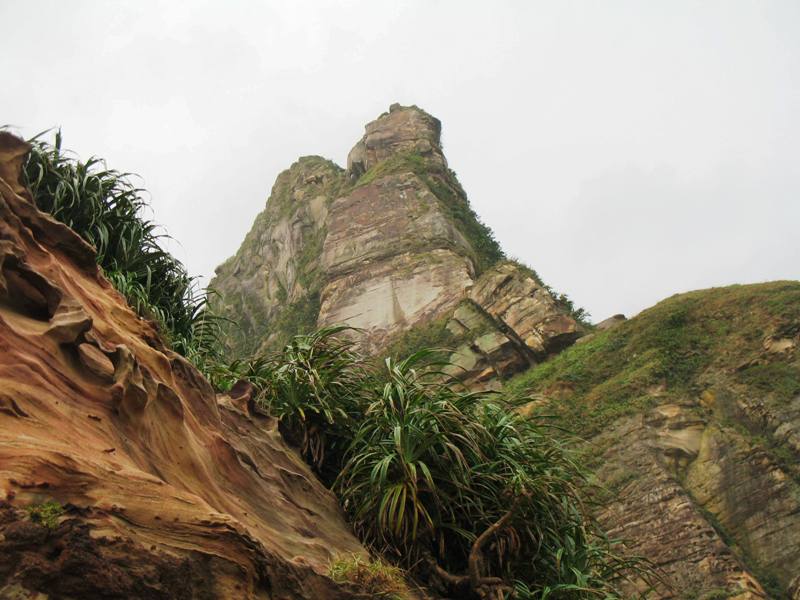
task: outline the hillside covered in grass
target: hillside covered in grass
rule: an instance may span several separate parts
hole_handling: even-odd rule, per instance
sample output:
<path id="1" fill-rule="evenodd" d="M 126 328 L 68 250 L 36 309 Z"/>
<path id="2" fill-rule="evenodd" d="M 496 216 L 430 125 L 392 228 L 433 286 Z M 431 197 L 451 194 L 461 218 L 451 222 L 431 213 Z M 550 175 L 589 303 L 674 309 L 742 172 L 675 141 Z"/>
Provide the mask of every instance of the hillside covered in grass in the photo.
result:
<path id="1" fill-rule="evenodd" d="M 787 597 L 797 584 L 800 494 L 800 352 L 800 282 L 778 282 L 717 288 L 675 295 L 612 329 L 594 333 L 552 359 L 514 378 L 504 386 L 504 395 L 532 414 L 547 414 L 585 439 L 584 450 L 601 483 L 606 485 L 603 514 L 608 527 L 633 539 L 636 546 L 658 564 L 676 560 L 675 547 L 710 535 L 765 586 L 773 598 Z M 686 510 L 675 514 L 694 523 L 702 535 L 670 537 L 670 519 L 633 523 L 634 518 L 653 511 L 647 504 L 668 489 Z M 676 575 L 675 580 L 694 590 L 679 571 L 690 572 L 685 560 L 669 567 Z M 731 591 L 736 588 L 721 583 L 718 589 Z"/>
<path id="2" fill-rule="evenodd" d="M 722 379 L 741 393 L 757 395 L 776 408 L 786 405 L 800 393 L 800 364 L 788 344 L 800 331 L 800 282 L 785 281 L 753 285 L 740 285 L 692 292 L 671 297 L 613 329 L 597 332 L 549 361 L 513 379 L 504 388 L 509 395 L 557 397 L 558 401 L 548 403 L 547 408 L 584 435 L 596 434 L 617 417 L 646 409 L 665 399 L 677 400 L 698 396 Z"/>

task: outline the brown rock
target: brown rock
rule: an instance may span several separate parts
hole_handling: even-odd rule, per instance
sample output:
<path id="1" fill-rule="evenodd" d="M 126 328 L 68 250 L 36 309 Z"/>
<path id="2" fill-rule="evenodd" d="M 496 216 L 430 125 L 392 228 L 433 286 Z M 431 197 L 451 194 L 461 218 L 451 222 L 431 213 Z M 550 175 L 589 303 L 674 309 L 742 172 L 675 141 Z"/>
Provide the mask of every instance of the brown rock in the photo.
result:
<path id="1" fill-rule="evenodd" d="M 286 447 L 271 420 L 219 406 L 208 382 L 183 358 L 148 344 L 158 336 L 151 325 L 137 316 L 99 273 L 88 248 L 76 234 L 34 209 L 29 194 L 18 185 L 21 141 L 0 133 L 0 256 L 16 256 L 17 272 L 33 273 L 58 294 L 58 304 L 53 311 L 30 315 L 30 306 L 9 302 L 9 285 L 0 288 L 0 497 L 9 501 L 0 503 L 0 597 L 103 598 L 350 598 L 354 595 L 327 578 L 328 565 L 334 554 L 366 553 L 343 520 L 333 496 L 318 481 L 294 451 Z M 53 530 L 29 523 L 24 507 L 47 502 L 58 502 L 66 512 Z M 109 359 L 93 345 L 79 343 L 78 356 L 87 369 L 77 369 L 64 345 L 90 338 L 102 348 L 117 348 L 115 385 L 99 384 L 96 375 L 109 376 Z"/>
<path id="2" fill-rule="evenodd" d="M 593 440 L 595 445 L 606 448 L 598 475 L 600 483 L 608 489 L 610 497 L 599 514 L 599 520 L 611 537 L 625 540 L 629 552 L 652 560 L 664 579 L 656 585 L 654 598 L 700 598 L 717 590 L 730 590 L 738 598 L 749 600 L 766 599 L 767 595 L 740 559 L 730 551 L 718 532 L 710 525 L 690 494 L 676 479 L 673 469 L 679 464 L 678 457 L 670 452 L 673 442 L 665 440 L 663 434 L 669 432 L 669 420 L 657 419 L 652 427 L 634 417 L 618 422 L 613 429 Z M 633 581 L 622 585 L 623 592 L 646 589 Z M 697 453 L 697 441 L 692 441 L 692 452 Z M 696 437 L 696 426 L 690 425 L 691 435 Z M 679 410 L 672 418 L 682 418 Z"/>
<path id="3" fill-rule="evenodd" d="M 114 375 L 114 366 L 111 360 L 97 347 L 87 343 L 81 343 L 77 348 L 80 359 L 86 368 L 99 377 L 111 380 Z"/>
<path id="4" fill-rule="evenodd" d="M 521 340 L 532 354 L 541 359 L 568 346 L 581 336 L 583 332 L 579 324 L 561 308 L 551 294 L 524 268 L 509 261 L 500 263 L 483 274 L 475 283 L 469 292 L 469 298 L 482 308 Z"/>
<path id="5" fill-rule="evenodd" d="M 347 170 L 351 178 L 356 178 L 380 162 L 394 155 L 405 153 L 420 154 L 442 165 L 447 165 L 440 146 L 441 125 L 440 121 L 414 106 L 409 107 L 393 104 L 389 111 L 365 126 L 366 133 L 350 152 L 347 161 Z"/>

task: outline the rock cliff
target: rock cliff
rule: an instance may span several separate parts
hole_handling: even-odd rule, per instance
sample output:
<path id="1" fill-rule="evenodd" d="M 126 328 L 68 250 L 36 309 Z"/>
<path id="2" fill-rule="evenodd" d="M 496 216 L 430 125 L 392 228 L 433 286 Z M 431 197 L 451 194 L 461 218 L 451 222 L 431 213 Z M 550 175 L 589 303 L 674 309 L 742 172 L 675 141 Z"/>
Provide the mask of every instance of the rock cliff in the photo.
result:
<path id="1" fill-rule="evenodd" d="M 441 122 L 416 107 L 395 106 L 366 126 L 365 134 L 349 153 L 346 171 L 320 158 L 303 158 L 279 176 L 265 208 L 235 256 L 219 267 L 211 285 L 221 294 L 216 307 L 230 319 L 242 323 L 243 334 L 233 336 L 235 353 L 281 345 L 290 334 L 324 325 L 345 323 L 361 330 L 359 341 L 368 351 L 385 351 L 402 337 L 426 328 L 437 333 L 426 341 L 458 348 L 456 355 L 467 380 L 483 381 L 517 372 L 575 341 L 583 328 L 532 271 L 506 260 L 489 230 L 477 219 L 441 148 Z"/>
<path id="2" fill-rule="evenodd" d="M 315 478 L 296 453 L 284 445 L 273 421 L 252 411 L 245 388 L 219 397 L 193 366 L 163 346 L 152 325 L 137 316 L 97 269 L 93 250 L 76 233 L 37 210 L 20 181 L 20 168 L 28 146 L 7 133 L 0 133 L 0 598 L 348 598 L 357 596 L 327 577 L 329 561 L 336 553 L 365 553 L 341 517 L 335 499 Z M 314 223 L 323 218 L 325 204 L 311 197 L 303 214 L 307 221 L 283 232 L 286 245 L 314 234 Z M 324 189 L 340 172 L 323 161 L 312 161 L 319 180 L 304 189 Z M 292 294 L 297 280 L 291 279 L 281 280 Z M 289 176 L 280 182 L 289 189 L 296 184 Z"/>

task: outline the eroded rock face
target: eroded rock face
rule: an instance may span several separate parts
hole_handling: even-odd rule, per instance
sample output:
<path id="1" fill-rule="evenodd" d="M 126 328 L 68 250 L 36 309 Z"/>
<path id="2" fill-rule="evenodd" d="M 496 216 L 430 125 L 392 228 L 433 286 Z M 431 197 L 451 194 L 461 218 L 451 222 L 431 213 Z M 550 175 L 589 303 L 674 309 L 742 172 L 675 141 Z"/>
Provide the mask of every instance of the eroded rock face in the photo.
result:
<path id="1" fill-rule="evenodd" d="M 28 146 L 8 134 L 0 132 L 0 598 L 347 598 L 353 595 L 326 577 L 330 558 L 337 553 L 365 553 L 339 514 L 335 499 L 318 482 L 295 452 L 286 447 L 271 420 L 251 414 L 242 398 L 218 397 L 190 363 L 163 347 L 152 325 L 138 317 L 98 271 L 92 249 L 68 228 L 38 211 L 20 181 L 20 166 Z M 49 523 L 33 523 L 27 509 L 46 503 L 64 512 Z"/>
<path id="2" fill-rule="evenodd" d="M 664 576 L 652 599 L 738 598 L 796 598 L 800 588 L 800 445 L 800 282 L 773 283 L 706 290 L 673 297 L 614 328 L 594 333 L 593 339 L 557 358 L 541 372 L 540 383 L 529 388 L 532 413 L 563 415 L 565 426 L 578 431 L 584 440 L 583 453 L 602 488 L 598 493 L 599 520 L 611 536 L 626 540 L 631 552 L 650 559 Z"/>
<path id="3" fill-rule="evenodd" d="M 743 558 L 758 566 L 758 573 L 769 573 L 778 589 L 788 589 L 800 566 L 797 541 L 800 537 L 800 502 L 797 484 L 770 456 L 739 431 L 720 425 L 703 413 L 695 402 L 680 406 L 670 404 L 658 406 L 642 418 L 630 418 L 615 425 L 613 430 L 596 438 L 595 443 L 606 448 L 598 475 L 612 494 L 599 517 L 610 535 L 629 540 L 632 551 L 652 559 L 665 575 L 667 585 L 659 586 L 657 598 L 684 598 L 699 597 L 717 590 L 733 590 L 731 597 L 746 599 L 771 597 L 762 587 Z"/>
<path id="4" fill-rule="evenodd" d="M 389 111 L 367 125 L 365 135 L 353 148 L 348 155 L 347 170 L 352 178 L 356 178 L 379 163 L 395 155 L 403 153 L 412 153 L 421 155 L 431 159 L 442 165 L 447 165 L 440 144 L 441 126 L 440 121 L 416 107 L 404 107 L 398 104 L 393 104 Z"/>
<path id="5" fill-rule="evenodd" d="M 212 284 L 221 294 L 224 315 L 243 323 L 247 338 L 256 343 L 237 347 L 238 354 L 285 341 L 288 321 L 301 323 L 298 330 L 343 323 L 361 329 L 356 338 L 367 351 L 380 353 L 401 333 L 453 315 L 453 311 L 467 299 L 488 315 L 491 327 L 465 334 L 463 353 L 477 352 L 477 362 L 468 378 L 504 377 L 572 343 L 582 332 L 578 324 L 526 270 L 507 262 L 479 274 L 485 266 L 473 226 L 477 221 L 454 174 L 449 169 L 440 144 L 441 122 L 418 108 L 395 105 L 366 127 L 365 134 L 349 154 L 346 174 L 328 162 L 299 162 L 279 177 L 264 213 L 260 216 L 236 256 L 219 268 Z M 287 188 L 293 202 L 283 201 Z M 317 202 L 321 208 L 312 211 L 310 202 Z"/>
<path id="6" fill-rule="evenodd" d="M 644 418 L 630 418 L 616 424 L 612 430 L 594 440 L 596 446 L 606 447 L 597 477 L 607 489 L 609 497 L 598 517 L 609 536 L 626 540 L 629 552 L 651 559 L 664 579 L 656 587 L 654 597 L 666 599 L 679 598 L 698 598 L 726 590 L 735 590 L 732 596 L 741 600 L 765 599 L 769 597 L 744 563 L 729 547 L 727 542 L 711 524 L 692 496 L 692 491 L 681 484 L 679 476 L 697 458 L 706 425 L 687 407 L 668 406 L 663 410 L 657 409 Z M 631 593 L 638 586 L 629 584 L 625 589 Z M 645 591 L 648 587 L 640 582 L 637 591 Z"/>
<path id="7" fill-rule="evenodd" d="M 470 283 L 468 266 L 462 257 L 444 249 L 434 249 L 422 254 L 403 254 L 382 262 L 364 266 L 361 270 L 335 279 L 325 286 L 319 320 L 320 326 L 344 323 L 360 329 L 356 336 L 365 350 L 379 352 L 392 334 L 434 318 L 460 301 L 458 291 Z"/>
<path id="8" fill-rule="evenodd" d="M 575 342 L 584 332 L 584 328 L 559 305 L 548 290 L 541 284 L 530 270 L 514 262 L 505 261 L 496 265 L 480 276 L 466 292 L 466 302 L 462 302 L 454 312 L 448 324 L 450 331 L 466 340 L 451 357 L 453 368 L 449 371 L 473 387 L 497 387 L 499 382 L 538 363 Z"/>
<path id="9" fill-rule="evenodd" d="M 321 295 L 322 302 L 318 320 L 319 325 L 346 323 L 363 330 L 365 348 L 378 351 L 392 335 L 417 323 L 433 318 L 455 305 L 472 282 L 474 267 L 469 257 L 470 245 L 445 213 L 440 202 L 425 183 L 413 172 L 400 172 L 380 178 L 334 201 L 331 207 L 321 261 L 326 279 Z M 418 111 L 394 111 L 402 113 Z"/>
<path id="10" fill-rule="evenodd" d="M 322 282 L 320 267 L 322 244 L 326 234 L 329 207 L 344 183 L 344 171 L 331 162 L 319 157 L 310 156 L 302 158 L 278 176 L 264 211 L 258 216 L 236 255 L 218 267 L 212 285 L 220 295 L 211 299 L 217 310 L 236 320 L 238 327 L 231 328 L 232 346 L 237 352 L 249 353 L 261 347 L 279 345 L 298 329 L 295 316 L 280 322 L 283 311 L 311 313 L 304 324 L 315 325 Z"/>

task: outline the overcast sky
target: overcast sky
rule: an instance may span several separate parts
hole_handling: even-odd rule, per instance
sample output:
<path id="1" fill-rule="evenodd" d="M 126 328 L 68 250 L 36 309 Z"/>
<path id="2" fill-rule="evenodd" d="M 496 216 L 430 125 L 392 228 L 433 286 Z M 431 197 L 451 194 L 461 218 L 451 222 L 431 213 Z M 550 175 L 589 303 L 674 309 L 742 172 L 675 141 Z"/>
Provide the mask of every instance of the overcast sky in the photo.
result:
<path id="1" fill-rule="evenodd" d="M 800 277 L 800 3 L 759 1 L 507 2 L 470 1 L 236 2 L 0 0 L 0 120 L 26 135 L 61 125 L 65 144 L 85 158 L 93 154 L 106 158 L 111 167 L 140 174 L 152 196 L 153 217 L 181 244 L 171 248 L 192 273 L 206 276 L 236 250 L 265 201 L 276 175 L 301 155 L 320 154 L 342 164 L 367 123 L 394 103 L 417 104 L 442 120 L 445 152 L 481 218 L 492 227 L 505 250 L 535 268 L 551 286 L 568 294 L 598 320 L 620 311 L 632 315 L 673 293 L 717 285 Z"/>

